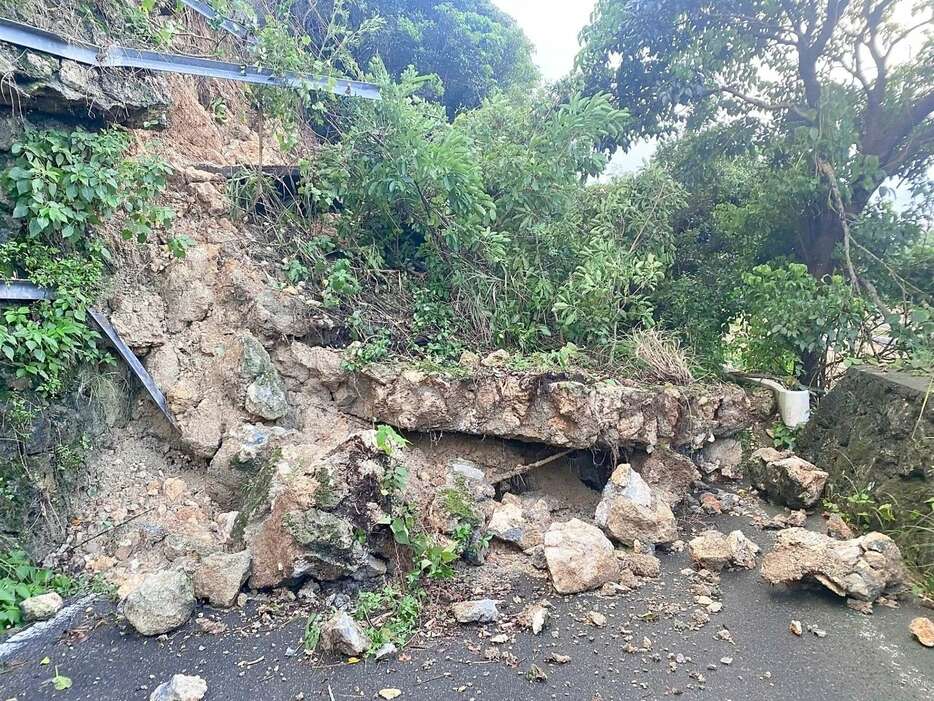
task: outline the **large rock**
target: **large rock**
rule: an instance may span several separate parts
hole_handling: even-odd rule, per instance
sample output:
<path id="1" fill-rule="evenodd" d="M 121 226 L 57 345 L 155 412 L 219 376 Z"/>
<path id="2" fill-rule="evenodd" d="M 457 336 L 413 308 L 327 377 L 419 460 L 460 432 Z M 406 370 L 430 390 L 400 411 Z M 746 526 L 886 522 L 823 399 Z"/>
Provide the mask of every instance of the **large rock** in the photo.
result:
<path id="1" fill-rule="evenodd" d="M 677 523 L 669 505 L 661 494 L 651 487 L 627 464 L 620 464 L 612 474 L 604 489 L 602 498 L 596 509 L 595 522 L 616 541 L 630 545 L 635 541 L 654 544 L 671 542 L 677 539 Z"/>
<path id="2" fill-rule="evenodd" d="M 550 507 L 545 499 L 527 500 L 508 493 L 503 496 L 502 503 L 496 506 L 487 526 L 487 531 L 497 539 L 517 545 L 524 550 L 543 544 L 544 534 L 551 523 Z"/>
<path id="3" fill-rule="evenodd" d="M 483 367 L 472 368 L 470 375 L 454 377 L 405 366 L 372 364 L 358 371 L 333 379 L 328 385 L 342 409 L 366 420 L 376 420 L 409 430 L 454 432 L 522 440 L 569 448 L 652 446 L 667 442 L 676 447 L 695 443 L 711 434 L 728 435 L 746 428 L 751 420 L 744 391 L 732 385 L 697 385 L 685 388 L 654 386 L 623 380 L 611 383 L 587 375 L 513 371 L 505 368 Z"/>
<path id="4" fill-rule="evenodd" d="M 234 553 L 216 553 L 204 557 L 195 569 L 192 579 L 195 596 L 206 601 L 214 607 L 227 608 L 233 606 L 242 587 L 248 578 L 250 573 L 251 555 L 249 549 Z"/>
<path id="5" fill-rule="evenodd" d="M 617 579 L 620 575 L 620 569 L 614 551 L 613 545 L 597 527 L 576 519 L 570 521 L 553 523 L 545 534 L 544 541 L 544 553 L 555 588 L 559 593 L 566 594 L 592 590 Z"/>
<path id="6" fill-rule="evenodd" d="M 274 465 L 281 456 L 284 446 L 298 441 L 298 436 L 295 432 L 276 426 L 267 426 L 260 424 L 241 424 L 229 430 L 224 437 L 220 447 L 211 460 L 208 470 L 210 496 L 224 505 L 232 505 L 234 497 L 239 496 L 244 482 L 249 480 Z"/>
<path id="7" fill-rule="evenodd" d="M 734 438 L 719 438 L 704 446 L 702 453 L 703 462 L 715 469 L 720 469 L 720 474 L 729 479 L 735 479 L 741 477 L 741 467 L 743 459 L 743 451 L 741 442 Z"/>
<path id="8" fill-rule="evenodd" d="M 25 622 L 39 621 L 46 620 L 54 616 L 63 606 L 63 601 L 61 596 L 55 592 L 48 592 L 48 593 L 27 598 L 20 602 L 20 608 Z"/>
<path id="9" fill-rule="evenodd" d="M 253 588 L 269 588 L 298 582 L 308 577 L 323 581 L 354 575 L 369 566 L 368 549 L 386 538 L 385 527 L 379 524 L 385 516 L 375 502 L 381 501 L 380 483 L 389 459 L 375 447 L 373 430 L 355 434 L 321 457 L 314 445 L 284 445 L 277 452 L 277 460 L 267 465 L 246 484 L 234 538 L 242 531 L 244 544 L 254 553 L 249 585 Z"/>
<path id="10" fill-rule="evenodd" d="M 764 580 L 771 584 L 791 584 L 801 582 L 818 582 L 838 595 L 871 602 L 883 595 L 897 592 L 903 588 L 905 575 L 901 554 L 897 546 L 888 536 L 875 532 L 846 541 L 835 540 L 825 535 L 800 528 L 791 528 L 779 532 L 772 551 L 763 558 L 761 573 Z"/>
<path id="11" fill-rule="evenodd" d="M 194 592 L 190 578 L 182 571 L 162 571 L 147 576 L 139 587 L 128 596 L 123 605 L 123 614 L 131 625 L 140 633 L 147 636 L 160 635 L 180 627 L 191 617 L 195 604 Z"/>
<path id="12" fill-rule="evenodd" d="M 739 530 L 732 531 L 728 536 L 716 530 L 708 530 L 688 542 L 688 549 L 693 563 L 696 567 L 713 571 L 719 571 L 729 566 L 736 566 L 752 570 L 756 565 L 756 557 L 760 550 L 758 546 L 750 540 Z"/>
<path id="13" fill-rule="evenodd" d="M 766 447 L 754 452 L 747 467 L 747 473 L 754 486 L 779 502 L 793 509 L 813 506 L 819 501 L 828 478 L 828 474 L 811 463 L 788 452 L 782 452 Z"/>
<path id="14" fill-rule="evenodd" d="M 159 685 L 149 697 L 150 701 L 201 701 L 207 692 L 207 685 L 204 679 L 199 676 L 192 676 L 176 674 L 170 680 Z"/>
<path id="15" fill-rule="evenodd" d="M 348 613 L 342 611 L 337 613 L 321 627 L 320 638 L 321 647 L 327 651 L 334 651 L 347 656 L 358 656 L 364 653 L 369 646 L 369 642 L 360 626 Z"/>
<path id="16" fill-rule="evenodd" d="M 632 464 L 644 481 L 656 489 L 659 496 L 671 506 L 677 505 L 690 492 L 693 482 L 700 478 L 697 468 L 691 459 L 666 447 L 660 447 L 648 454 L 635 454 L 632 459 Z"/>

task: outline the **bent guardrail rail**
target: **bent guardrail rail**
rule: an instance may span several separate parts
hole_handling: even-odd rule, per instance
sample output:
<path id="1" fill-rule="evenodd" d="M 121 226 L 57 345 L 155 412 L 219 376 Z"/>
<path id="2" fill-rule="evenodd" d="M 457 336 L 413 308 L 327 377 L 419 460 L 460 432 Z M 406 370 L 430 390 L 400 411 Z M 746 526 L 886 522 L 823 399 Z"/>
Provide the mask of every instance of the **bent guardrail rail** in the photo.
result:
<path id="1" fill-rule="evenodd" d="M 94 324 L 102 333 L 109 343 L 140 381 L 162 414 L 176 430 L 180 430 L 177 422 L 168 405 L 165 397 L 151 376 L 134 353 L 126 344 L 104 314 L 96 309 L 88 309 L 89 315 Z M 40 287 L 28 281 L 14 280 L 0 281 L 0 305 L 4 302 L 27 302 L 54 299 L 55 293 L 51 290 Z"/>
<path id="2" fill-rule="evenodd" d="M 117 46 L 103 48 L 82 42 L 70 40 L 54 33 L 0 17 L 0 41 L 67 59 L 98 68 L 134 68 L 273 86 L 293 88 L 307 87 L 311 89 L 327 91 L 339 96 L 381 100 L 380 89 L 376 84 L 318 75 L 289 72 L 279 75 L 268 68 L 175 54 Z"/>

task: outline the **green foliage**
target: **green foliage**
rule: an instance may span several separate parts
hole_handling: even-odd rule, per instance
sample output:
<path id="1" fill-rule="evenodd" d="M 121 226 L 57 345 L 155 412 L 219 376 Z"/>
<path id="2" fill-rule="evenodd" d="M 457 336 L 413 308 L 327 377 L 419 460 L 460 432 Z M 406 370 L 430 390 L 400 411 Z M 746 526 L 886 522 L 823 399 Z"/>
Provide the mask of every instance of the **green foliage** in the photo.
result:
<path id="1" fill-rule="evenodd" d="M 370 642 L 368 653 L 372 654 L 385 644 L 392 643 L 401 648 L 405 646 L 417 632 L 425 592 L 419 587 L 410 587 L 404 590 L 388 584 L 380 590 L 369 592 L 360 592 L 352 616 L 357 620 L 366 623 L 365 632 Z"/>
<path id="2" fill-rule="evenodd" d="M 347 20 L 351 28 L 362 28 L 369 22 L 372 28 L 351 51 L 358 64 L 366 66 L 373 57 L 379 56 L 392 76 L 398 79 L 410 65 L 420 73 L 437 75 L 444 87 L 442 101 L 448 116 L 452 118 L 460 109 L 475 107 L 483 98 L 497 90 L 514 88 L 529 89 L 538 77 L 532 60 L 532 46 L 514 20 L 488 0 L 359 0 L 349 4 Z M 335 2 L 317 2 L 316 13 L 309 13 L 306 27 L 319 43 L 326 33 L 319 16 L 328 17 L 329 6 Z"/>
<path id="3" fill-rule="evenodd" d="M 55 591 L 64 596 L 74 593 L 77 584 L 71 578 L 33 565 L 25 553 L 17 550 L 0 551 L 0 628 L 4 629 L 18 626 L 23 622 L 19 604 L 25 599 L 51 591 Z"/>
<path id="4" fill-rule="evenodd" d="M 865 311 L 862 301 L 856 297 L 839 275 L 820 282 L 808 273 L 806 265 L 790 264 L 784 267 L 758 266 L 743 275 L 743 286 L 739 291 L 743 316 L 747 326 L 742 336 L 745 344 L 740 353 L 746 369 L 763 371 L 783 376 L 801 376 L 805 382 L 813 379 L 802 375 L 805 370 L 805 359 L 809 356 L 819 356 L 822 367 L 829 348 L 843 351 L 855 342 Z"/>
<path id="5" fill-rule="evenodd" d="M 798 428 L 791 428 L 787 426 L 782 422 L 778 422 L 770 428 L 769 433 L 774 447 L 782 450 L 787 449 L 794 450 L 796 445 L 797 437 L 799 430 Z"/>
<path id="6" fill-rule="evenodd" d="M 375 433 L 375 442 L 378 449 L 388 457 L 392 457 L 396 450 L 403 449 L 411 443 L 402 436 L 392 427 L 388 425 L 382 424 L 377 426 Z"/>
<path id="7" fill-rule="evenodd" d="M 307 620 L 303 635 L 303 646 L 306 652 L 311 653 L 316 649 L 320 640 L 321 630 L 321 622 L 319 614 L 312 612 Z"/>
<path id="8" fill-rule="evenodd" d="M 114 129 L 94 133 L 75 128 L 72 132 L 27 130 L 24 140 L 12 144 L 11 151 L 16 158 L 12 166 L 4 173 L 3 182 L 14 204 L 13 217 L 25 221 L 27 234 L 32 238 L 63 242 L 87 249 L 96 247 L 94 241 L 88 239 L 88 229 L 110 218 L 119 210 L 124 215 L 123 236 L 144 242 L 155 228 L 163 227 L 172 217 L 170 209 L 152 206 L 152 201 L 165 186 L 165 178 L 170 169 L 162 162 L 150 157 L 135 159 L 123 158 L 130 144 L 128 133 Z"/>
<path id="9" fill-rule="evenodd" d="M 152 157 L 126 158 L 130 142 L 126 132 L 113 129 L 93 133 L 78 129 L 70 132 L 29 130 L 10 149 L 16 157 L 1 179 L 13 203 L 13 218 L 22 221 L 22 229 L 12 240 L 0 245 L 0 277 L 24 278 L 55 292 L 55 298 L 28 306 L 5 308 L 0 319 L 0 377 L 26 380 L 43 394 L 54 395 L 62 390 L 69 372 L 81 363 L 95 363 L 109 358 L 97 347 L 98 334 L 87 326 L 87 311 L 99 292 L 109 254 L 94 228 L 116 217 L 121 223 L 121 235 L 142 242 L 171 219 L 171 210 L 152 204 L 164 187 L 168 166 Z"/>

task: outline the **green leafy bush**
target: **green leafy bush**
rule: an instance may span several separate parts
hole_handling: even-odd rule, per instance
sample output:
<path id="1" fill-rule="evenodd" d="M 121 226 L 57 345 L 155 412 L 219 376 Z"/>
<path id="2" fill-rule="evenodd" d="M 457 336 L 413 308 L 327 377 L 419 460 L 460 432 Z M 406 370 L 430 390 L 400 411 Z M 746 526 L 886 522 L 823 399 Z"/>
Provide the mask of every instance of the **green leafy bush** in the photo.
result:
<path id="1" fill-rule="evenodd" d="M 62 392 L 68 373 L 80 364 L 105 361 L 108 357 L 98 346 L 99 335 L 87 325 L 87 311 L 99 294 L 109 253 L 94 229 L 106 220 L 118 219 L 122 236 L 142 242 L 172 219 L 172 210 L 152 204 L 165 185 L 168 166 L 149 155 L 128 159 L 129 134 L 114 128 L 95 133 L 77 129 L 69 132 L 29 130 L 10 148 L 16 159 L 0 178 L 13 203 L 13 218 L 22 222 L 22 229 L 9 241 L 0 246 L 0 277 L 27 279 L 56 293 L 53 300 L 5 308 L 0 319 L 0 377 L 28 381 L 29 386 L 48 396 Z"/>
<path id="2" fill-rule="evenodd" d="M 852 292 L 841 276 L 833 276 L 820 281 L 814 278 L 803 264 L 789 264 L 783 267 L 757 266 L 743 276 L 743 285 L 739 291 L 746 326 L 741 356 L 746 368 L 786 376 L 798 377 L 807 383 L 816 379 L 824 372 L 827 352 L 832 348 L 839 353 L 844 352 L 856 339 L 864 316 L 865 306 Z"/>
<path id="3" fill-rule="evenodd" d="M 51 591 L 55 591 L 63 595 L 69 595 L 75 591 L 76 583 L 70 578 L 47 569 L 35 567 L 24 551 L 13 550 L 0 552 L 0 629 L 15 627 L 22 623 L 22 615 L 18 604 L 25 599 Z"/>

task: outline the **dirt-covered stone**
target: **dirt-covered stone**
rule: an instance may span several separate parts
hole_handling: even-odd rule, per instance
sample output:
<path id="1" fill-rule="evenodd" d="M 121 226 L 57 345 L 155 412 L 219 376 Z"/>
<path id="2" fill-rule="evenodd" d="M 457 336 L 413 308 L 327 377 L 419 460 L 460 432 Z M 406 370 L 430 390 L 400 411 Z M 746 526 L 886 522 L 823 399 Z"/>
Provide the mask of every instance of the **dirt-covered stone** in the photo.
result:
<path id="1" fill-rule="evenodd" d="M 500 613 L 498 609 L 496 600 L 486 599 L 475 600 L 456 602 L 451 606 L 451 610 L 454 617 L 458 622 L 463 624 L 474 623 L 489 623 L 499 621 Z"/>
<path id="2" fill-rule="evenodd" d="M 544 541 L 544 553 L 555 589 L 562 594 L 576 593 L 596 589 L 609 582 L 616 580 L 620 574 L 620 568 L 616 558 L 612 544 L 599 528 L 578 519 L 571 519 L 570 521 L 553 523 L 545 534 Z"/>
<path id="3" fill-rule="evenodd" d="M 544 534 L 551 523 L 551 511 L 546 499 L 527 499 L 508 493 L 503 496 L 502 502 L 496 506 L 487 525 L 487 531 L 497 539 L 517 545 L 526 550 L 542 544 L 544 540 Z"/>
<path id="4" fill-rule="evenodd" d="M 648 485 L 629 464 L 621 464 L 615 469 L 605 487 L 601 500 L 596 509 L 595 522 L 611 537 L 618 542 L 631 545 L 636 541 L 654 544 L 671 542 L 677 539 L 677 523 L 669 505 L 661 492 Z"/>
<path id="5" fill-rule="evenodd" d="M 170 680 L 159 685 L 149 697 L 150 701 L 201 701 L 207 693 L 207 684 L 202 677 L 176 674 Z"/>
<path id="6" fill-rule="evenodd" d="M 19 604 L 22 615 L 25 622 L 29 622 L 46 620 L 54 616 L 63 606 L 63 601 L 61 596 L 55 592 L 49 592 L 47 593 L 30 597 L 23 600 Z"/>
<path id="7" fill-rule="evenodd" d="M 160 635 L 180 627 L 191 617 L 195 604 L 195 598 L 191 580 L 185 572 L 171 570 L 154 573 L 145 578 L 139 587 L 129 594 L 122 606 L 122 611 L 127 620 L 140 634 L 148 636 Z"/>
<path id="8" fill-rule="evenodd" d="M 364 653 L 369 646 L 369 642 L 361 627 L 347 612 L 342 611 L 334 614 L 327 622 L 322 625 L 320 633 L 320 646 L 327 651 L 333 651 L 348 656 L 358 656 Z"/>
<path id="9" fill-rule="evenodd" d="M 209 555 L 201 560 L 195 568 L 192 578 L 195 596 L 199 599 L 206 600 L 210 605 L 220 608 L 228 608 L 234 605 L 241 589 L 249 576 L 252 557 L 249 549 L 234 553 L 217 553 Z"/>
<path id="10" fill-rule="evenodd" d="M 384 474 L 386 458 L 375 446 L 373 430 L 352 436 L 326 455 L 320 456 L 315 446 L 285 444 L 278 452 L 276 461 L 266 466 L 254 476 L 246 488 L 239 521 L 244 542 L 254 555 L 249 586 L 256 588 L 274 587 L 308 578 L 327 581 L 353 575 L 368 565 L 369 546 L 378 543 L 380 537 L 374 533 L 384 515 L 377 503 L 380 499 L 380 481 Z"/>
<path id="11" fill-rule="evenodd" d="M 646 483 L 655 488 L 658 494 L 669 506 L 673 507 L 680 503 L 690 491 L 694 481 L 700 478 L 696 465 L 690 458 L 666 447 L 658 447 L 650 453 L 635 453 L 632 458 L 632 465 Z"/>
<path id="12" fill-rule="evenodd" d="M 688 550 L 695 567 L 717 572 L 729 566 L 734 566 L 750 569 L 756 567 L 756 557 L 760 551 L 759 547 L 739 530 L 734 530 L 728 536 L 716 530 L 708 530 L 688 542 Z"/>
<path id="13" fill-rule="evenodd" d="M 763 558 L 761 572 L 763 579 L 770 584 L 791 584 L 803 582 L 817 582 L 838 595 L 871 603 L 884 594 L 898 593 L 904 586 L 905 574 L 901 554 L 896 544 L 886 535 L 875 532 L 850 540 L 840 541 L 819 533 L 799 528 L 791 528 L 779 532 L 772 551 Z"/>
<path id="14" fill-rule="evenodd" d="M 747 466 L 747 473 L 753 485 L 780 503 L 794 509 L 813 506 L 820 500 L 829 474 L 813 464 L 787 451 L 778 451 L 772 448 L 766 447 L 758 450 L 753 453 Z"/>

